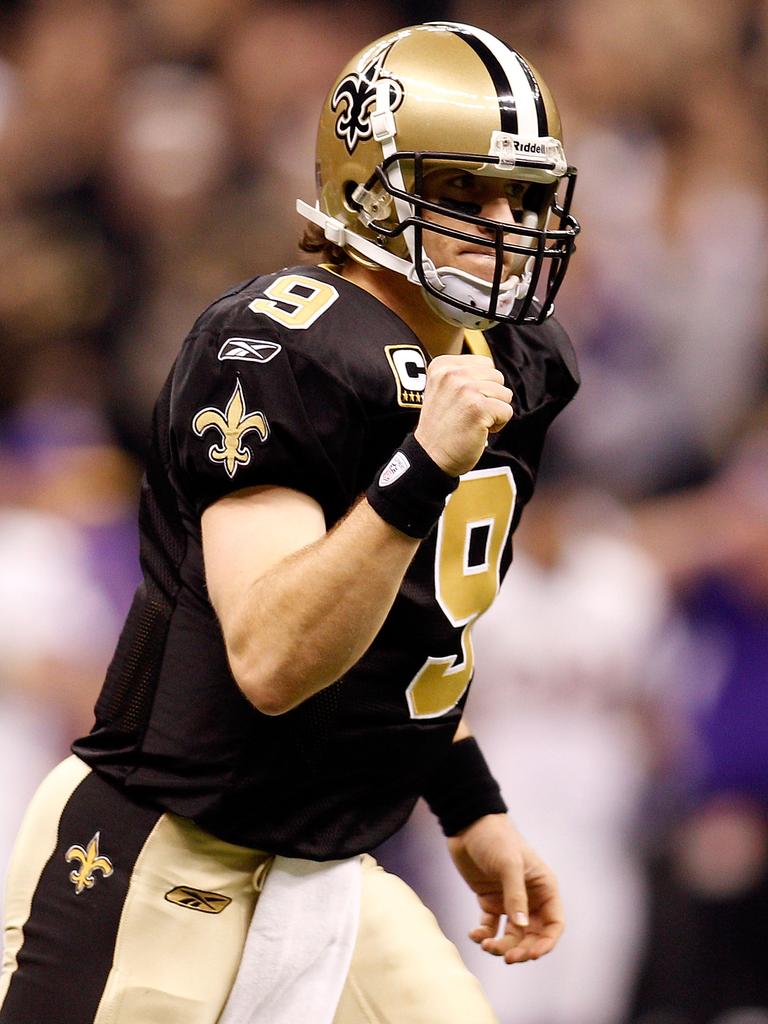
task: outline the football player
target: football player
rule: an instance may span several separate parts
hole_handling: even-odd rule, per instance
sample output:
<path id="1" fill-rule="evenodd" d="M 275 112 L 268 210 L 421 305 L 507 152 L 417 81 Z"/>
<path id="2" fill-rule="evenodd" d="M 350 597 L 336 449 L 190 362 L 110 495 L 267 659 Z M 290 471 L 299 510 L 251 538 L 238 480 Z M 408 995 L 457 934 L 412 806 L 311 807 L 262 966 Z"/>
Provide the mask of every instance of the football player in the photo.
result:
<path id="1" fill-rule="evenodd" d="M 1 1024 L 59 1019 L 74 1024 L 160 1020 L 214 1024 L 232 987 L 258 896 L 271 861 L 357 864 L 361 896 L 344 975 L 313 1021 L 483 1024 L 496 1019 L 476 983 L 412 892 L 364 855 L 403 825 L 419 796 L 425 796 L 443 827 L 456 868 L 478 896 L 480 915 L 470 936 L 508 964 L 539 958 L 553 948 L 564 924 L 555 879 L 510 823 L 501 793 L 462 715 L 473 672 L 472 625 L 492 601 L 511 559 L 510 537 L 531 495 L 546 429 L 578 388 L 572 349 L 551 313 L 579 228 L 569 209 L 576 175 L 566 161 L 557 107 L 539 73 L 521 55 L 484 31 L 449 22 L 407 28 L 372 43 L 344 68 L 323 106 L 317 145 L 318 200 L 297 205 L 309 222 L 303 248 L 323 252 L 322 263 L 261 275 L 218 298 L 195 322 L 157 402 L 140 514 L 143 576 L 97 704 L 95 727 L 42 785 L 25 822 L 10 873 Z"/>

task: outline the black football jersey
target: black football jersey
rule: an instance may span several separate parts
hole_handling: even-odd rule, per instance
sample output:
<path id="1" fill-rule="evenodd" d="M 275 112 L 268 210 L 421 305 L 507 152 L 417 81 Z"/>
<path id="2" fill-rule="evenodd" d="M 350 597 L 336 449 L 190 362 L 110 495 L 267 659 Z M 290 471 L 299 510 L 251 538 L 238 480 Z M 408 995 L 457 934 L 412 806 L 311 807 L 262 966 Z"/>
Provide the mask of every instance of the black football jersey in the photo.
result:
<path id="1" fill-rule="evenodd" d="M 578 378 L 569 340 L 554 319 L 539 327 L 497 327 L 485 334 L 467 332 L 468 349 L 490 354 L 514 393 L 514 417 L 503 431 L 491 437 L 484 456 L 448 498 L 441 520 L 419 547 L 389 614 L 366 654 L 343 678 L 282 716 L 264 716 L 247 701 L 230 673 L 220 628 L 206 592 L 199 520 L 205 507 L 231 491 L 256 485 L 275 485 L 303 491 L 320 503 L 329 529 L 351 508 L 418 419 L 430 355 L 406 324 L 371 295 L 323 267 L 297 267 L 251 281 L 221 296 L 196 322 L 158 399 L 140 509 L 142 579 L 98 700 L 94 730 L 72 749 L 97 771 L 136 797 L 193 819 L 210 832 L 233 843 L 314 859 L 340 858 L 371 849 L 399 828 L 452 741 L 473 675 L 472 624 L 492 601 L 512 556 L 510 537 L 533 488 L 546 428 L 576 391 Z"/>

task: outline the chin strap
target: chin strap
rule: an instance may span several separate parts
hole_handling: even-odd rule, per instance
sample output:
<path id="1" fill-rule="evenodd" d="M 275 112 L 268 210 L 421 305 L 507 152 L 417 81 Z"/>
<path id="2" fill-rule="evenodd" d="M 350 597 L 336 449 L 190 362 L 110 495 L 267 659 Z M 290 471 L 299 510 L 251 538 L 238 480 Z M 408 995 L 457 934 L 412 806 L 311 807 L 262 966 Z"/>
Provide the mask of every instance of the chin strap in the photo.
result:
<path id="1" fill-rule="evenodd" d="M 410 281 L 416 277 L 414 263 L 397 256 L 346 227 L 343 223 L 320 210 L 318 203 L 313 206 L 299 199 L 295 202 L 297 212 L 320 227 L 329 241 L 341 248 L 351 247 L 375 263 L 406 276 Z"/>
<path id="2" fill-rule="evenodd" d="M 395 141 L 397 133 L 396 122 L 391 106 L 389 82 L 381 77 L 376 84 L 376 94 L 374 110 L 371 116 L 372 137 L 381 146 L 383 162 L 396 154 L 397 148 Z M 398 220 L 402 224 L 415 213 L 412 205 L 397 197 L 393 197 Z M 393 161 L 389 173 L 395 188 L 402 193 L 406 192 L 402 171 L 399 161 Z M 403 230 L 403 236 L 411 261 L 411 268 L 416 264 L 414 230 L 412 226 Z"/>

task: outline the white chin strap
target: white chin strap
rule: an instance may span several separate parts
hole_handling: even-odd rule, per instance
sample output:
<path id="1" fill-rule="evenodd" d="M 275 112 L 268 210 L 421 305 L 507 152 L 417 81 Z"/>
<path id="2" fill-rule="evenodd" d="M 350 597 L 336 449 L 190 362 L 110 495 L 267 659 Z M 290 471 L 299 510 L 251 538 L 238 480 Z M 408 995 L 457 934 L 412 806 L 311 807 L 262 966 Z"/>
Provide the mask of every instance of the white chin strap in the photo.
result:
<path id="1" fill-rule="evenodd" d="M 492 293 L 492 283 L 456 268 L 448 266 L 436 268 L 423 252 L 422 265 L 428 283 L 444 295 L 473 307 L 473 311 L 460 309 L 425 289 L 423 295 L 428 305 L 442 318 L 452 324 L 476 330 L 487 330 L 499 321 L 488 319 Z M 530 259 L 522 276 L 511 276 L 500 284 L 495 310 L 504 316 L 511 316 L 515 303 L 527 294 L 531 278 Z"/>

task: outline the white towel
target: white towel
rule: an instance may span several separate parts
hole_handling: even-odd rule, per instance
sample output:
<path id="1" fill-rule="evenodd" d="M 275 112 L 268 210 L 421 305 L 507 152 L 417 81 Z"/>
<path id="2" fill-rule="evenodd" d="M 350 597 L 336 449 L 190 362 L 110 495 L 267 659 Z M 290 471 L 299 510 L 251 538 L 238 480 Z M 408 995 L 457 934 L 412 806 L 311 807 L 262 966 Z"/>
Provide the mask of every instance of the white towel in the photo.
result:
<path id="1" fill-rule="evenodd" d="M 331 1024 L 349 968 L 358 927 L 361 883 L 361 857 L 322 863 L 276 856 L 253 916 L 236 980 L 218 1024 L 301 1024 L 307 1020 L 315 1024 Z"/>

